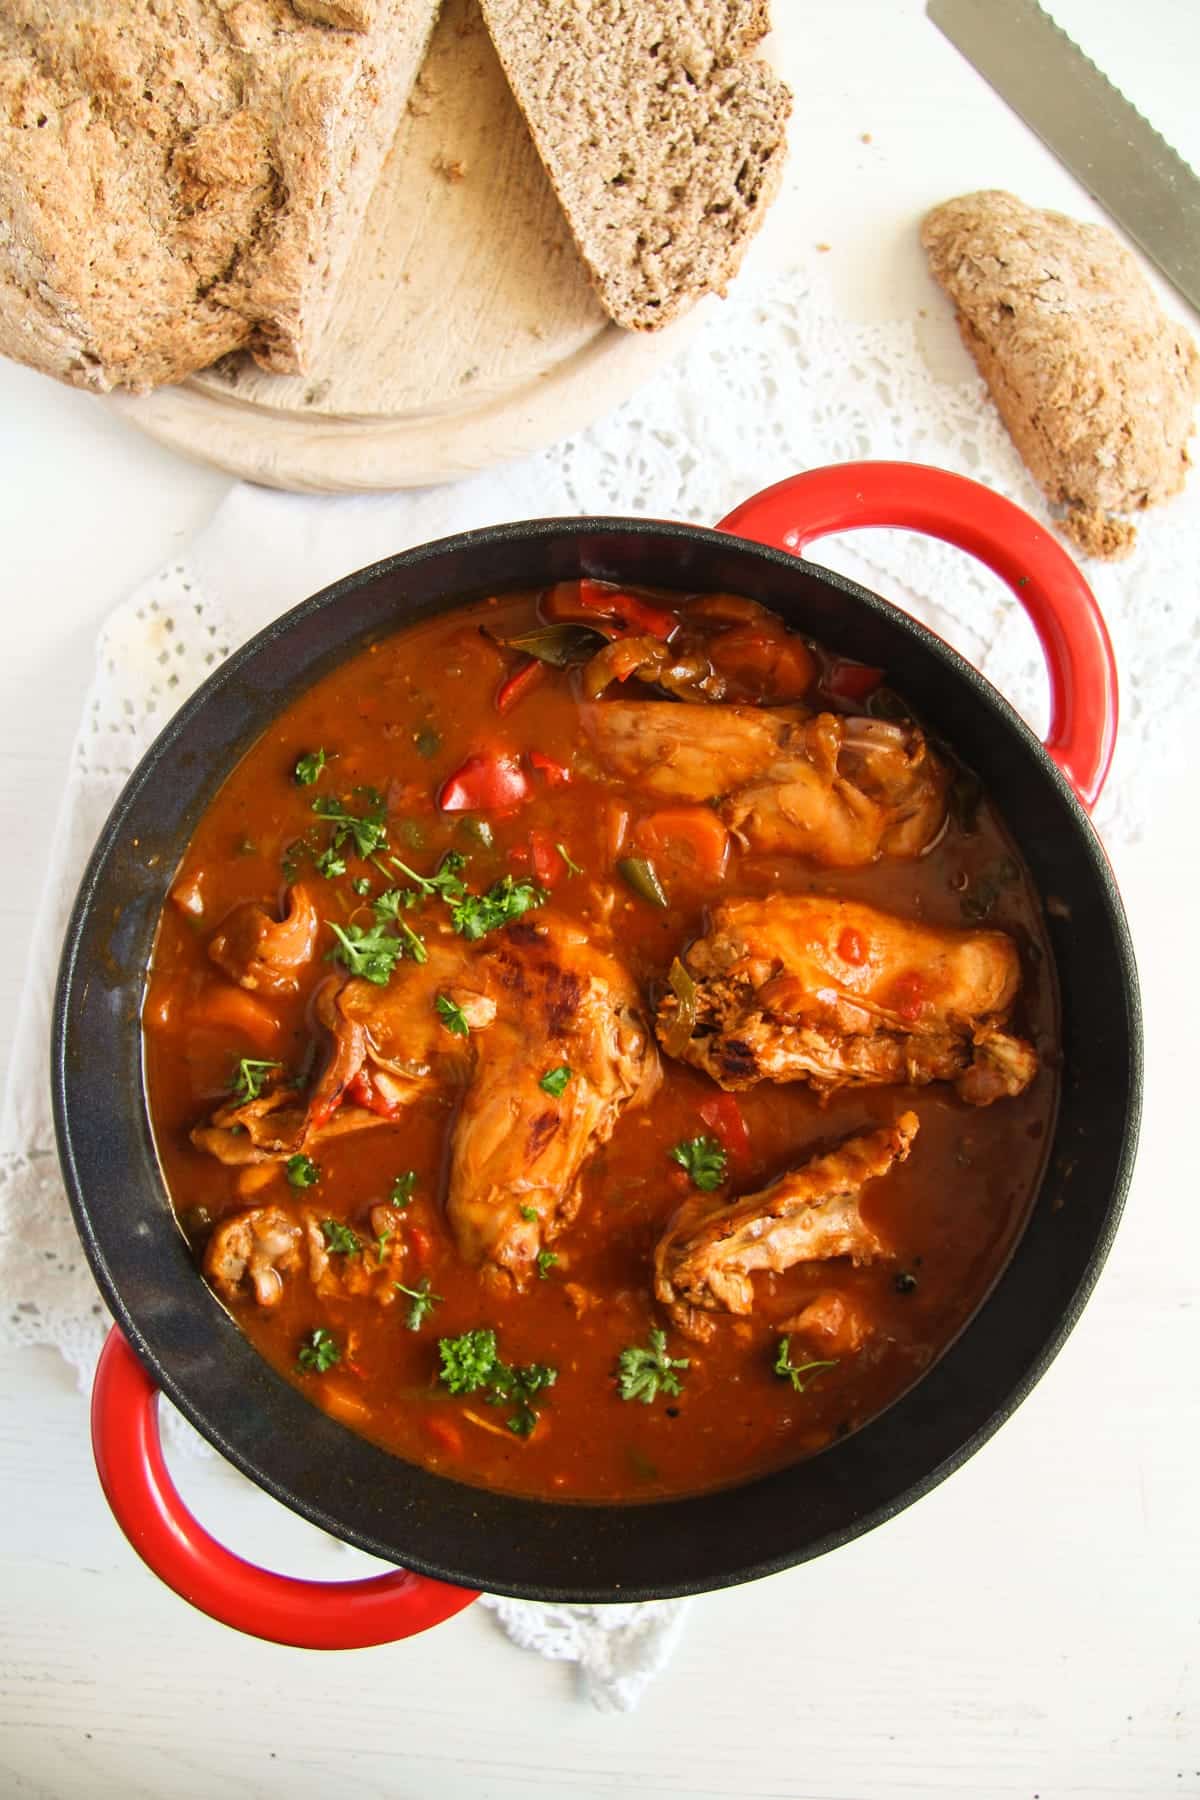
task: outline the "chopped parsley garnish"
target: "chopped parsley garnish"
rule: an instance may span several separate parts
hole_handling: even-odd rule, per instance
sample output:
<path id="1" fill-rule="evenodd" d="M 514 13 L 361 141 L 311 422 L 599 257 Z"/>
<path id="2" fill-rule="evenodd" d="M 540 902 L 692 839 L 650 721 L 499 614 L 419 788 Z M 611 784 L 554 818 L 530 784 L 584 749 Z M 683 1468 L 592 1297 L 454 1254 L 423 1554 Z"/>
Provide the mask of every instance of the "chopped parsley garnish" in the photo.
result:
<path id="1" fill-rule="evenodd" d="M 310 786 L 316 783 L 327 762 L 326 751 L 319 747 L 316 751 L 300 755 L 294 767 L 294 779 L 298 785 Z"/>
<path id="2" fill-rule="evenodd" d="M 353 1229 L 343 1223 L 330 1218 L 324 1218 L 320 1223 L 327 1249 L 332 1253 L 344 1255 L 348 1257 L 359 1254 L 361 1247 L 360 1241 Z"/>
<path id="3" fill-rule="evenodd" d="M 559 1260 L 558 1254 L 548 1250 L 543 1250 L 538 1253 L 536 1260 L 540 1279 L 544 1280 L 548 1278 L 551 1269 Z"/>
<path id="4" fill-rule="evenodd" d="M 402 912 L 410 908 L 416 901 L 417 897 L 411 889 L 402 889 L 398 887 L 390 887 L 373 900 L 372 909 L 380 921 L 398 921 Z"/>
<path id="5" fill-rule="evenodd" d="M 441 747 L 442 741 L 441 735 L 433 727 L 425 727 L 414 735 L 414 744 L 419 754 L 424 758 L 428 759 L 433 757 Z"/>
<path id="6" fill-rule="evenodd" d="M 466 863 L 466 857 L 462 852 L 450 850 L 444 855 L 432 876 L 422 876 L 395 856 L 389 856 L 390 863 L 411 881 L 420 894 L 427 898 L 437 895 L 449 904 L 459 901 L 466 895 L 466 887 L 460 874 Z M 414 899 L 400 902 L 405 905 L 413 905 Z"/>
<path id="7" fill-rule="evenodd" d="M 354 879 L 351 883 L 352 889 L 357 896 L 364 897 L 370 894 L 371 888 L 370 878 L 363 876 Z"/>
<path id="8" fill-rule="evenodd" d="M 348 865 L 338 851 L 331 847 L 318 854 L 314 859 L 314 865 L 318 873 L 329 880 L 345 875 Z"/>
<path id="9" fill-rule="evenodd" d="M 411 1204 L 417 1180 L 416 1170 L 409 1169 L 395 1177 L 390 1194 L 390 1203 L 400 1209 L 406 1208 Z"/>
<path id="10" fill-rule="evenodd" d="M 530 1205 L 521 1205 L 519 1209 L 521 1217 L 527 1222 L 532 1223 L 536 1222 L 539 1216 L 536 1208 Z"/>
<path id="11" fill-rule="evenodd" d="M 498 1357 L 495 1331 L 489 1328 L 478 1328 L 454 1338 L 441 1338 L 438 1347 L 441 1364 L 440 1378 L 453 1395 L 471 1394 L 485 1385 Z"/>
<path id="12" fill-rule="evenodd" d="M 428 953 L 423 938 L 402 919 L 397 921 L 400 939 L 408 956 L 420 966 L 428 962 Z"/>
<path id="13" fill-rule="evenodd" d="M 561 841 L 554 846 L 562 859 L 570 875 L 576 876 L 584 874 L 582 868 L 573 861 Z"/>
<path id="14" fill-rule="evenodd" d="M 465 1038 L 470 1035 L 470 1027 L 463 1009 L 448 996 L 438 994 L 435 1004 L 437 1012 L 445 1028 L 451 1033 Z"/>
<path id="15" fill-rule="evenodd" d="M 305 1371 L 322 1374 L 341 1360 L 341 1352 L 332 1334 L 325 1329 L 318 1326 L 302 1344 L 298 1352 L 297 1361 L 299 1368 Z"/>
<path id="16" fill-rule="evenodd" d="M 453 1394 L 469 1394 L 482 1390 L 488 1404 L 514 1407 L 506 1421 L 508 1427 L 516 1436 L 529 1437 L 536 1425 L 539 1411 L 533 1404 L 534 1398 L 557 1381 L 557 1370 L 551 1366 L 535 1363 L 519 1366 L 508 1365 L 499 1358 L 495 1332 L 490 1328 L 479 1328 L 452 1339 L 441 1338 L 438 1345 L 441 1364 L 440 1378 Z"/>
<path id="17" fill-rule="evenodd" d="M 621 1352 L 618 1361 L 618 1392 L 623 1401 L 637 1400 L 649 1406 L 660 1393 L 676 1397 L 682 1390 L 682 1385 L 674 1370 L 689 1368 L 690 1359 L 673 1359 L 666 1354 L 666 1334 L 661 1328 L 652 1328 L 649 1334 L 649 1348 L 628 1347 Z"/>
<path id="18" fill-rule="evenodd" d="M 470 941 L 476 941 L 491 931 L 506 925 L 523 916 L 529 909 L 542 906 L 548 897 L 547 893 L 530 880 L 517 880 L 510 874 L 504 876 L 483 894 L 465 896 L 452 910 L 451 920 L 454 931 Z"/>
<path id="19" fill-rule="evenodd" d="M 782 1378 L 790 1380 L 793 1390 L 798 1393 L 803 1393 L 816 1372 L 836 1366 L 838 1359 L 826 1360 L 815 1359 L 797 1364 L 792 1363 L 790 1352 L 790 1337 L 784 1336 L 779 1342 L 777 1355 L 773 1368 L 775 1373 Z"/>
<path id="20" fill-rule="evenodd" d="M 669 1153 L 671 1158 L 686 1170 L 694 1186 L 703 1191 L 710 1192 L 721 1186 L 726 1177 L 727 1156 L 717 1140 L 706 1135 L 680 1141 Z"/>
<path id="21" fill-rule="evenodd" d="M 408 1328 L 414 1332 L 419 1330 L 425 1319 L 435 1305 L 441 1302 L 442 1297 L 432 1292 L 428 1276 L 424 1276 L 415 1289 L 398 1282 L 394 1284 L 397 1290 L 410 1298 L 411 1302 L 406 1323 Z"/>
<path id="22" fill-rule="evenodd" d="M 368 803 L 362 816 L 351 813 L 343 802 L 333 797 L 319 797 L 312 802 L 312 810 L 319 819 L 335 824 L 331 847 L 335 850 L 341 849 L 347 842 L 352 842 L 357 855 L 364 859 L 387 846 L 386 810 L 381 797 L 372 790 L 364 790 L 364 797 Z"/>
<path id="23" fill-rule="evenodd" d="M 289 1158 L 286 1167 L 286 1173 L 289 1184 L 298 1189 L 306 1189 L 316 1184 L 320 1177 L 319 1169 L 313 1160 L 305 1154 L 299 1153 Z"/>
<path id="24" fill-rule="evenodd" d="M 352 923 L 344 929 L 335 922 L 327 921 L 339 942 L 328 955 L 327 960 L 340 961 L 351 973 L 379 986 L 385 986 L 404 951 L 404 945 L 401 939 L 389 933 L 379 923 L 367 928 Z"/>
<path id="25" fill-rule="evenodd" d="M 547 1071 L 539 1080 L 539 1087 L 550 1096 L 556 1098 L 561 1097 L 572 1077 L 572 1071 L 568 1065 L 559 1065 Z"/>
<path id="26" fill-rule="evenodd" d="M 269 1072 L 282 1066 L 279 1061 L 243 1058 L 238 1063 L 231 1084 L 231 1090 L 235 1098 L 241 1103 L 249 1102 L 259 1097 L 269 1077 Z"/>

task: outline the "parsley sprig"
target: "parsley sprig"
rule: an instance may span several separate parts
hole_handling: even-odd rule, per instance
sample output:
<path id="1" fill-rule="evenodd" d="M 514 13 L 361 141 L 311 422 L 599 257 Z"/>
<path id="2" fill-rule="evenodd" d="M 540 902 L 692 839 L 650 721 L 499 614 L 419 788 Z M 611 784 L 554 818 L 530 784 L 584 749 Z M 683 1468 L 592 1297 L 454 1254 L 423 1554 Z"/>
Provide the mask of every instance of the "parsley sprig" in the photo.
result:
<path id="1" fill-rule="evenodd" d="M 310 786 L 316 783 L 328 760 L 324 747 L 304 754 L 298 758 L 294 766 L 294 779 L 298 785 Z"/>
<path id="2" fill-rule="evenodd" d="M 338 943 L 328 954 L 327 960 L 341 962 L 352 974 L 379 986 L 385 986 L 404 951 L 402 938 L 388 932 L 379 921 L 368 927 L 352 924 L 344 928 L 333 921 L 328 921 Z"/>
<path id="3" fill-rule="evenodd" d="M 534 1398 L 557 1381 L 557 1370 L 549 1365 L 534 1363 L 518 1366 L 509 1365 L 500 1358 L 495 1333 L 491 1328 L 479 1328 L 455 1338 L 441 1338 L 438 1345 L 441 1364 L 440 1378 L 452 1394 L 470 1394 L 482 1390 L 487 1404 L 514 1408 L 506 1420 L 507 1427 L 517 1436 L 528 1437 L 534 1429 L 539 1415 Z"/>
<path id="4" fill-rule="evenodd" d="M 470 1034 L 470 1026 L 465 1013 L 461 1007 L 447 995 L 438 995 L 435 1002 L 435 1008 L 444 1026 L 451 1034 L 467 1038 Z"/>
<path id="5" fill-rule="evenodd" d="M 407 1208 L 412 1201 L 417 1180 L 416 1170 L 410 1169 L 395 1176 L 390 1193 L 390 1204 L 401 1209 Z"/>
<path id="6" fill-rule="evenodd" d="M 275 1060 L 242 1058 L 238 1063 L 231 1084 L 231 1091 L 236 1100 L 243 1104 L 258 1098 L 267 1082 L 271 1071 L 282 1067 L 281 1063 Z"/>
<path id="7" fill-rule="evenodd" d="M 520 918 L 530 909 L 542 906 L 548 898 L 547 892 L 529 880 L 517 880 L 509 873 L 495 883 L 483 894 L 468 894 L 452 909 L 451 920 L 453 930 L 470 942 L 476 941 L 488 933 Z"/>
<path id="8" fill-rule="evenodd" d="M 387 847 L 388 840 L 385 802 L 376 791 L 370 788 L 357 790 L 364 798 L 364 812 L 360 815 L 351 812 L 342 801 L 335 797 L 320 796 L 313 800 L 311 810 L 321 820 L 334 823 L 330 846 L 335 852 L 351 841 L 357 855 L 364 859 Z"/>
<path id="9" fill-rule="evenodd" d="M 566 1064 L 549 1069 L 539 1080 L 539 1087 L 550 1096 L 556 1098 L 561 1097 L 572 1077 L 572 1069 Z"/>
<path id="10" fill-rule="evenodd" d="M 320 1220 L 320 1226 L 325 1239 L 327 1249 L 332 1253 L 351 1257 L 357 1255 L 361 1249 L 361 1242 L 354 1230 L 344 1223 L 330 1218 Z"/>
<path id="11" fill-rule="evenodd" d="M 792 1362 L 790 1351 L 790 1336 L 784 1336 L 779 1342 L 777 1355 L 773 1368 L 776 1375 L 789 1380 L 795 1393 L 803 1393 L 813 1378 L 816 1372 L 836 1366 L 839 1359 L 813 1359 L 797 1364 Z"/>
<path id="12" fill-rule="evenodd" d="M 618 1361 L 618 1390 L 621 1400 L 651 1404 L 659 1395 L 676 1396 L 681 1392 L 682 1384 L 674 1370 L 689 1368 L 690 1358 L 676 1359 L 669 1356 L 666 1349 L 666 1334 L 661 1328 L 652 1328 L 649 1334 L 649 1348 L 628 1347 L 621 1352 Z"/>
<path id="13" fill-rule="evenodd" d="M 726 1177 L 727 1155 L 716 1139 L 708 1136 L 699 1136 L 679 1142 L 669 1152 L 671 1159 L 686 1170 L 694 1186 L 702 1191 L 709 1192 L 721 1186 Z"/>
<path id="14" fill-rule="evenodd" d="M 441 1303 L 442 1297 L 432 1292 L 429 1277 L 423 1276 L 415 1289 L 398 1282 L 394 1284 L 397 1290 L 410 1298 L 411 1302 L 406 1322 L 409 1330 L 418 1331 L 435 1305 Z"/>
<path id="15" fill-rule="evenodd" d="M 306 1189 L 316 1184 L 320 1178 L 320 1172 L 316 1163 L 307 1154 L 297 1153 L 289 1158 L 286 1165 L 286 1176 L 290 1185 L 298 1189 Z"/>
<path id="16" fill-rule="evenodd" d="M 298 1352 L 297 1361 L 299 1368 L 304 1371 L 322 1374 L 341 1360 L 341 1352 L 332 1334 L 324 1328 L 317 1327 L 302 1344 Z"/>

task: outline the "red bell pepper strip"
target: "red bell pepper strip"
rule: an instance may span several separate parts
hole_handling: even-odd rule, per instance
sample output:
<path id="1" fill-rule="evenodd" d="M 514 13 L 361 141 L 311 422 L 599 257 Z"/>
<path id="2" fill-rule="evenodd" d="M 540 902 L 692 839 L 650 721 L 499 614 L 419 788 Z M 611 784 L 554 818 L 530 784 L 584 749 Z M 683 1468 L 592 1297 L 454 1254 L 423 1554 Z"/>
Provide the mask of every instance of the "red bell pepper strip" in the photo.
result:
<path id="1" fill-rule="evenodd" d="M 862 701 L 869 697 L 880 685 L 885 674 L 882 669 L 850 661 L 838 660 L 830 665 L 821 684 L 825 692 L 833 697 L 854 701 Z"/>
<path id="2" fill-rule="evenodd" d="M 554 840 L 547 831 L 533 829 L 529 835 L 531 870 L 534 878 L 540 887 L 549 888 L 554 886 L 565 869 Z"/>
<path id="3" fill-rule="evenodd" d="M 731 1155 L 744 1156 L 750 1153 L 750 1140 L 749 1133 L 736 1098 L 732 1093 L 724 1092 L 702 1102 L 699 1108 L 700 1117 L 718 1138 L 725 1150 Z"/>
<path id="4" fill-rule="evenodd" d="M 503 811 L 512 809 L 529 797 L 530 784 L 516 756 L 509 752 L 494 751 L 470 755 L 444 782 L 437 796 L 437 805 L 442 812 L 477 811 Z"/>
<path id="5" fill-rule="evenodd" d="M 359 1070 L 344 1089 L 344 1098 L 385 1119 L 393 1117 L 398 1109 L 396 1104 L 388 1100 L 375 1086 L 365 1068 Z"/>
<path id="6" fill-rule="evenodd" d="M 529 764 L 534 770 L 544 775 L 549 785 L 556 786 L 569 784 L 571 780 L 571 773 L 569 769 L 540 751 L 534 750 L 528 753 Z"/>
<path id="7" fill-rule="evenodd" d="M 574 620 L 598 625 L 605 619 L 616 621 L 623 626 L 665 641 L 679 628 L 678 615 L 633 595 L 584 577 L 575 582 L 560 582 L 550 589 L 542 608 L 546 617 L 554 622 Z"/>
<path id="8" fill-rule="evenodd" d="M 536 658 L 530 657 L 507 676 L 497 689 L 494 703 L 497 711 L 502 714 L 507 712 L 545 675 L 546 663 Z"/>

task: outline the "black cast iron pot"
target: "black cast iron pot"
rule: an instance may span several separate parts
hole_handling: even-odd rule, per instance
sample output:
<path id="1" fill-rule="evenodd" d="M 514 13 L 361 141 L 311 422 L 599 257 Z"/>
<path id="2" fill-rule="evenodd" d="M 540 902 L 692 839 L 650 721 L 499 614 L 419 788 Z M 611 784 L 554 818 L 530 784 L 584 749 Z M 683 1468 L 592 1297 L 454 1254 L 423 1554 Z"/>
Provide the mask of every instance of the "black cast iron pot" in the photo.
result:
<path id="1" fill-rule="evenodd" d="M 803 474 L 749 501 L 715 530 L 606 517 L 540 521 L 471 533 L 409 551 L 340 580 L 269 626 L 211 676 L 155 741 L 117 803 L 86 871 L 64 946 L 54 1023 L 53 1086 L 61 1162 L 79 1233 L 116 1325 L 97 1376 L 92 1423 L 101 1478 L 120 1523 L 153 1569 L 185 1596 L 226 1622 L 280 1641 L 323 1648 L 385 1641 L 423 1628 L 467 1604 L 476 1588 L 546 1600 L 613 1601 L 688 1594 L 760 1577 L 835 1548 L 906 1507 L 963 1462 L 1029 1393 L 1077 1319 L 1111 1243 L 1133 1164 L 1140 1104 L 1141 1046 L 1136 970 L 1124 915 L 1106 859 L 1085 815 L 1108 769 L 1116 720 L 1116 684 L 1106 632 L 1087 585 L 1057 542 L 1019 510 L 974 482 L 916 465 L 863 463 Z M 238 759 L 294 696 L 368 640 L 483 592 L 547 584 L 580 575 L 665 588 L 734 591 L 756 598 L 834 651 L 880 666 L 926 722 L 978 771 L 1020 845 L 1040 891 L 1062 902 L 1048 922 L 1061 989 L 1064 1069 L 1060 1112 L 1041 1190 L 1009 1266 L 965 1330 L 921 1381 L 872 1423 L 817 1457 L 741 1487 L 694 1498 L 620 1507 L 538 1502 L 461 1486 L 390 1456 L 322 1414 L 268 1367 L 198 1276 L 160 1178 L 144 1099 L 140 1011 L 159 911 L 196 821 Z M 924 530 L 973 551 L 1004 577 L 1033 617 L 1047 655 L 1055 708 L 1046 749 L 986 681 L 931 633 L 856 584 L 798 558 L 803 546 L 826 531 L 885 524 Z M 300 1583 L 253 1568 L 219 1547 L 185 1511 L 161 1461 L 154 1410 L 157 1386 L 235 1466 L 310 1521 L 400 1567 L 370 1582 Z"/>

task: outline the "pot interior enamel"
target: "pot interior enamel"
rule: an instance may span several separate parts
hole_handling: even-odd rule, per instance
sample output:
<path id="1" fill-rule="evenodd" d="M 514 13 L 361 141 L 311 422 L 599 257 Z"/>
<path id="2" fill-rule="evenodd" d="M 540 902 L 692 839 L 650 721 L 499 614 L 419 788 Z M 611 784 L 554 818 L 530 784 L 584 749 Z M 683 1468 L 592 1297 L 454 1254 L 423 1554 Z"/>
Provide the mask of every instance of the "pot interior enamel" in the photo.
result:
<path id="1" fill-rule="evenodd" d="M 1107 862 L 1080 806 L 1040 745 L 988 684 L 944 644 L 876 596 L 817 566 L 710 530 L 623 520 L 557 520 L 477 532 L 411 551 L 342 580 L 277 621 L 224 664 L 161 733 L 116 805 L 86 873 L 65 945 L 54 1024 L 53 1081 L 60 1154 L 79 1232 L 107 1303 L 158 1384 L 221 1453 L 280 1500 L 326 1530 L 386 1559 L 455 1582 L 538 1599 L 629 1600 L 702 1591 L 764 1575 L 831 1549 L 889 1517 L 940 1481 L 994 1431 L 1045 1370 L 1082 1309 L 1114 1233 L 1132 1166 L 1140 1102 L 1141 1042 L 1135 967 L 1123 913 Z M 685 1500 L 612 1507 L 527 1501 L 460 1485 L 398 1460 L 323 1415 L 264 1363 L 200 1278 L 173 1217 L 157 1164 L 144 1099 L 139 1009 L 159 911 L 194 824 L 238 758 L 296 693 L 364 643 L 477 594 L 580 576 L 690 591 L 734 591 L 756 598 L 832 650 L 881 667 L 923 720 L 977 770 L 1019 844 L 1044 899 L 1062 996 L 1063 1082 L 1055 1136 L 1029 1222 L 1007 1268 L 964 1332 L 919 1383 L 873 1422 L 817 1457 L 746 1485 Z"/>

